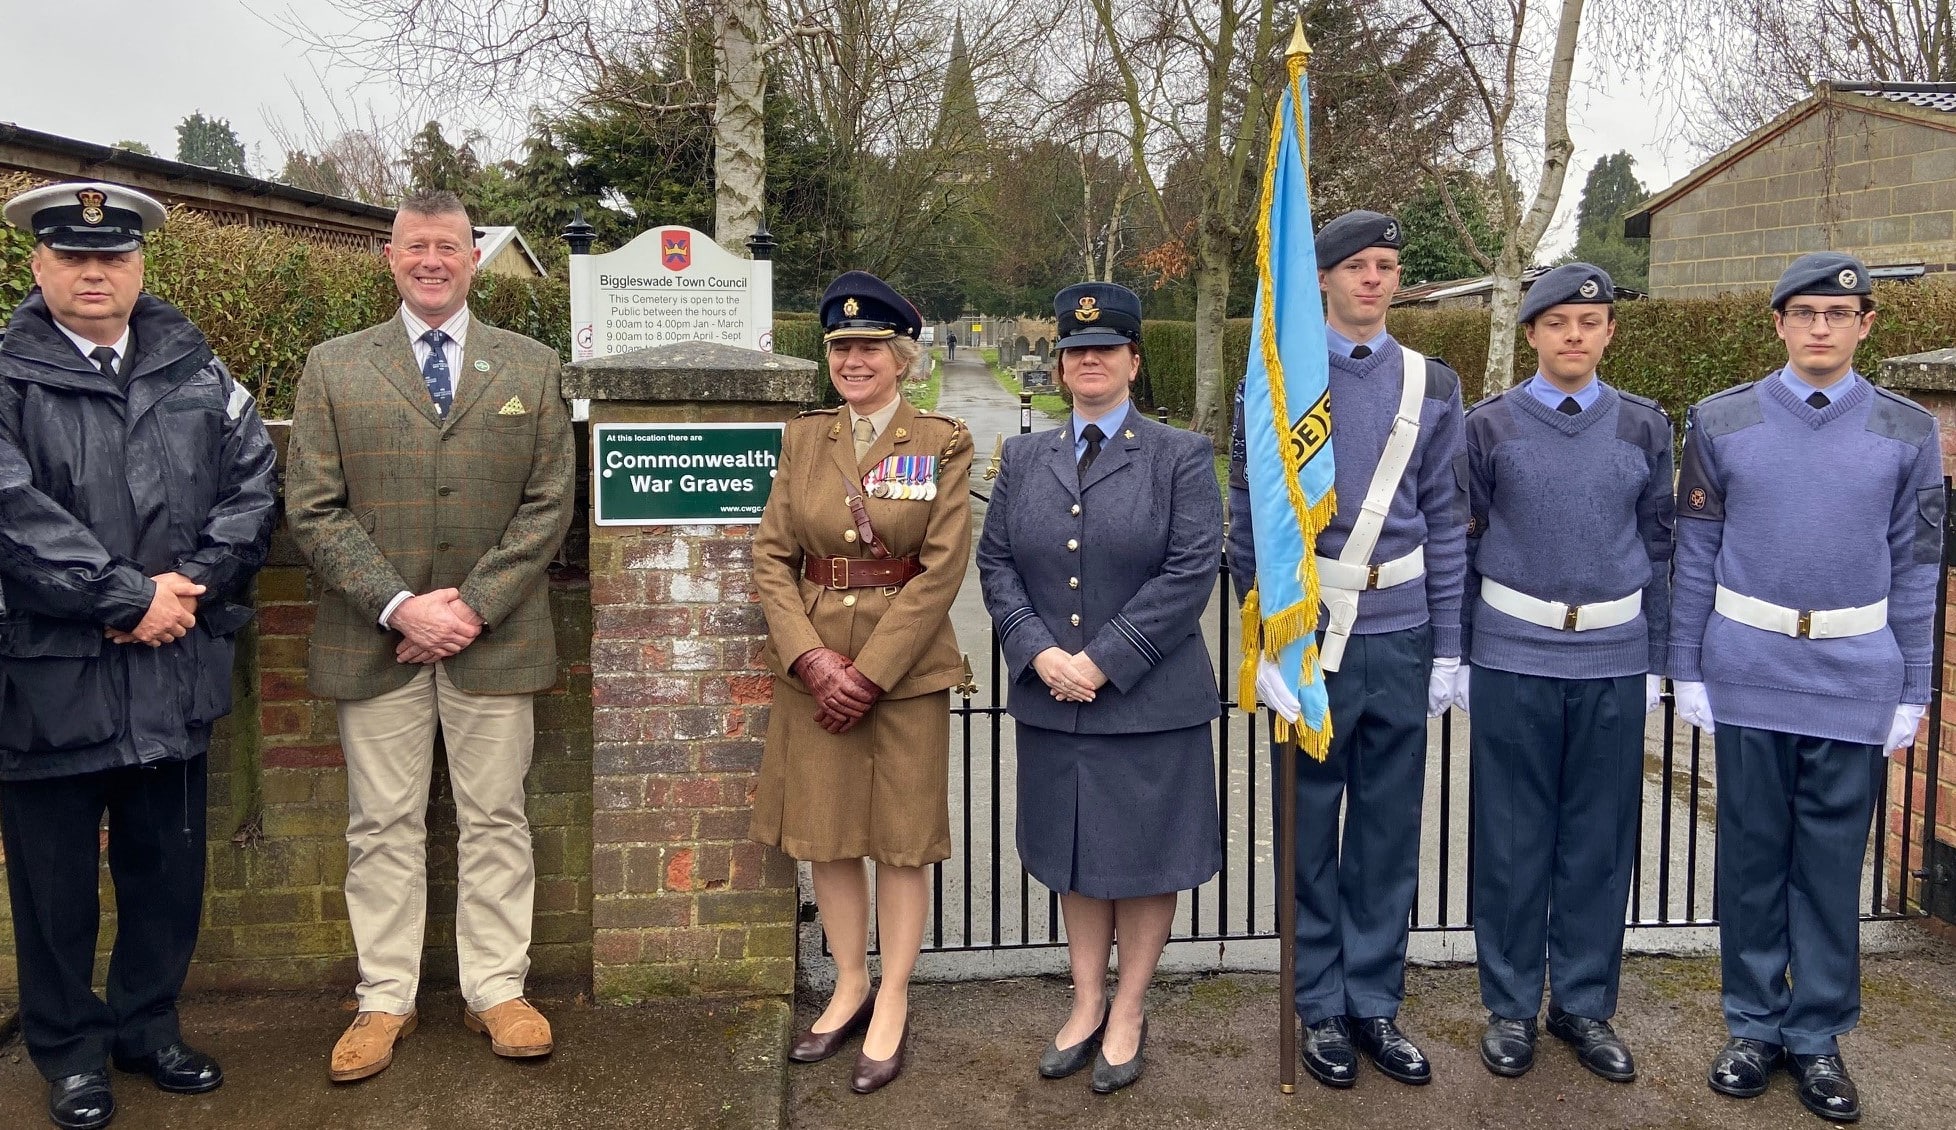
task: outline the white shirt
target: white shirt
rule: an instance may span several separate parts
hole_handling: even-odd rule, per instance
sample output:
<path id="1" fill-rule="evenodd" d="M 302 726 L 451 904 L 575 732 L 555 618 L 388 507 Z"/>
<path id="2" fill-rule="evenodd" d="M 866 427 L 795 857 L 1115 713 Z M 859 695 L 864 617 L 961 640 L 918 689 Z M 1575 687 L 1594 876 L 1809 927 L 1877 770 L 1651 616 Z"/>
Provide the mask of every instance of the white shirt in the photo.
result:
<path id="1" fill-rule="evenodd" d="M 413 313 L 404 303 L 399 312 L 405 325 L 418 370 L 425 366 L 433 349 L 422 337 L 432 328 L 440 328 L 448 337 L 442 346 L 450 376 L 451 394 L 459 400 L 463 353 L 470 320 L 470 310 L 465 306 L 452 315 L 442 327 L 432 327 Z M 390 628 L 389 622 L 394 611 L 414 594 L 403 590 L 389 601 L 378 619 L 381 628 Z"/>
<path id="2" fill-rule="evenodd" d="M 71 341 L 84 358 L 93 366 L 95 361 L 90 355 L 94 349 L 100 348 L 99 344 L 71 330 L 59 321 L 51 318 L 56 328 Z M 115 367 L 120 374 L 127 358 L 131 342 L 131 331 L 126 325 L 119 339 L 111 347 L 115 352 Z"/>

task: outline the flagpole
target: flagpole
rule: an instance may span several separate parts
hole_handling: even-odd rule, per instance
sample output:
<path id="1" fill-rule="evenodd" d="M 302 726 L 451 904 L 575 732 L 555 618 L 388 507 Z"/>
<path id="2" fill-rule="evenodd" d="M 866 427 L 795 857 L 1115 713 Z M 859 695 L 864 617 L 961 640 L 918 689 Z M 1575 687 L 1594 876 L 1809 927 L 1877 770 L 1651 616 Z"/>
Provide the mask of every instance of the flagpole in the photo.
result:
<path id="1" fill-rule="evenodd" d="M 1281 1094 L 1294 1094 L 1298 1059 L 1296 1042 L 1299 1019 L 1295 1006 L 1296 831 L 1295 810 L 1299 751 L 1295 741 L 1273 743 L 1278 763 L 1278 824 L 1276 869 L 1278 876 L 1278 940 L 1280 948 L 1280 1004 L 1281 1010 L 1279 1083 Z"/>

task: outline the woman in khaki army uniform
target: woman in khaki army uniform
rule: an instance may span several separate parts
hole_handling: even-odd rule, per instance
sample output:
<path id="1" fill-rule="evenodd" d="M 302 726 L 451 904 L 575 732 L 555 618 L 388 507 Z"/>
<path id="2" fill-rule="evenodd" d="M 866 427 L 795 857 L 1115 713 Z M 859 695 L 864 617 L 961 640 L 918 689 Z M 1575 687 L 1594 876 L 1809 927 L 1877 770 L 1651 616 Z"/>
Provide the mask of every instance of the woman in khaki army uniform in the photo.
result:
<path id="1" fill-rule="evenodd" d="M 846 407 L 806 414 L 787 425 L 774 487 L 754 541 L 754 577 L 770 627 L 769 664 L 777 679 L 750 836 L 811 864 L 817 906 L 838 976 L 829 1005 L 789 1051 L 794 1062 L 823 1061 L 866 1030 L 851 1082 L 858 1094 L 877 1090 L 901 1072 L 907 1036 L 907 990 L 930 906 L 926 866 L 950 856 L 948 797 L 949 688 L 961 680 L 962 662 L 948 614 L 964 575 L 971 544 L 968 486 L 971 444 L 960 421 L 917 411 L 900 396 L 901 376 L 919 361 L 921 319 L 912 305 L 873 275 L 848 271 L 828 288 L 821 305 L 830 376 Z M 867 969 L 869 894 L 864 858 L 875 860 L 883 981 L 872 994 Z"/>

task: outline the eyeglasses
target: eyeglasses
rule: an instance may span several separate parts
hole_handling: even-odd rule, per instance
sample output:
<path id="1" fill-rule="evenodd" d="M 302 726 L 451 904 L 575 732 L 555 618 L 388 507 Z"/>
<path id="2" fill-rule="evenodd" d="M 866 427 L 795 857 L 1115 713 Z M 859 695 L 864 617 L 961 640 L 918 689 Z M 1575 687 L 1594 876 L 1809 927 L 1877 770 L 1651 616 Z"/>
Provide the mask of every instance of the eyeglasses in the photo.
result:
<path id="1" fill-rule="evenodd" d="M 1835 329 L 1844 329 L 1854 325 L 1865 313 L 1857 309 L 1835 308 L 1822 311 L 1804 307 L 1786 308 L 1781 315 L 1786 325 L 1803 329 L 1812 327 L 1817 317 L 1823 318 L 1828 326 Z"/>

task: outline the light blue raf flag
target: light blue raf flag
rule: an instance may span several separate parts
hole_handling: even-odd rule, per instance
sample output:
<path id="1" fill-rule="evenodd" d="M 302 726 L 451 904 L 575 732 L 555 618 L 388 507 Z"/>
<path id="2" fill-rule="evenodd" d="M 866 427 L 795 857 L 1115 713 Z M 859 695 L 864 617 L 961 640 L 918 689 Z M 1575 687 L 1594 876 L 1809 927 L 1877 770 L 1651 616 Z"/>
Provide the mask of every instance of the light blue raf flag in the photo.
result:
<path id="1" fill-rule="evenodd" d="M 1259 659 L 1268 658 L 1298 701 L 1300 718 L 1294 727 L 1280 714 L 1275 721 L 1278 741 L 1293 740 L 1318 761 L 1327 757 L 1332 730 L 1315 637 L 1320 597 L 1313 546 L 1335 511 L 1327 348 L 1308 191 L 1308 48 L 1299 26 L 1286 56 L 1289 80 L 1276 108 L 1263 182 L 1257 253 L 1259 277 L 1244 395 L 1246 467 L 1254 531 L 1257 582 L 1243 604 L 1244 657 L 1239 702 L 1254 703 Z"/>

